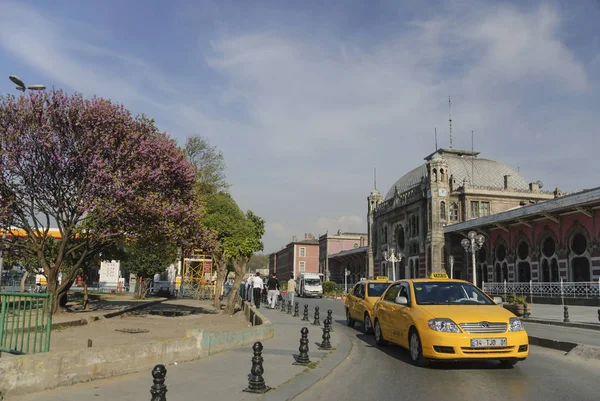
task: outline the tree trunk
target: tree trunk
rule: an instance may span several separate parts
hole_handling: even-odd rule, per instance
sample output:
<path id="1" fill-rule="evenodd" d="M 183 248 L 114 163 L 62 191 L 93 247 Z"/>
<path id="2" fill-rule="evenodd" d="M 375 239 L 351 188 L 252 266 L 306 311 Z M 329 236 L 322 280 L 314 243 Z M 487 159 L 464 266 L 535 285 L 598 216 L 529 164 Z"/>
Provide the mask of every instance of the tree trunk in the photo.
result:
<path id="1" fill-rule="evenodd" d="M 87 275 L 85 273 L 83 276 L 83 310 L 87 310 L 89 300 L 88 295 Z"/>
<path id="2" fill-rule="evenodd" d="M 24 269 L 23 275 L 20 281 L 20 292 L 24 292 L 25 290 L 25 282 L 29 275 L 29 271 L 25 270 Z"/>
<path id="3" fill-rule="evenodd" d="M 226 314 L 233 315 L 235 311 L 235 306 L 236 296 L 239 292 L 240 285 L 244 274 L 237 274 L 237 271 L 235 276 L 233 285 L 228 295 L 227 304 L 225 310 Z"/>

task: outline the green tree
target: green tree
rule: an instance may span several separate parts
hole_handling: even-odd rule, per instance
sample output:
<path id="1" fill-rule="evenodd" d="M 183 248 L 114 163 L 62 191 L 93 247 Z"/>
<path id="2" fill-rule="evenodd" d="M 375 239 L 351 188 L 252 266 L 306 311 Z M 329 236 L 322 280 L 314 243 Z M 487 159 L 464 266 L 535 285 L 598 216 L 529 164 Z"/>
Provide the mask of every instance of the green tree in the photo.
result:
<path id="1" fill-rule="evenodd" d="M 199 190 L 201 194 L 211 194 L 228 191 L 230 186 L 225 179 L 225 170 L 226 166 L 223 154 L 216 146 L 211 146 L 208 140 L 200 135 L 196 135 L 187 139 L 185 146 L 185 153 L 187 158 L 194 166 L 196 170 L 196 179 L 199 186 Z"/>
<path id="2" fill-rule="evenodd" d="M 235 251 L 234 246 L 240 241 L 237 237 L 240 232 L 239 225 L 244 223 L 245 217 L 243 213 L 235 201 L 230 194 L 221 192 L 209 195 L 206 200 L 204 218 L 204 225 L 215 233 L 216 237 L 216 242 L 213 253 L 213 261 L 217 274 L 217 279 L 214 303 L 215 307 L 220 309 L 221 302 L 220 297 L 222 287 L 228 271 L 228 266 Z"/>
<path id="3" fill-rule="evenodd" d="M 163 273 L 167 267 L 174 263 L 177 259 L 177 246 L 163 241 L 153 242 L 133 241 L 125 245 L 124 250 L 124 255 L 120 262 L 124 272 L 132 273 L 136 275 L 137 282 L 136 295 L 137 298 L 145 298 L 148 292 L 154 275 Z"/>
<path id="4" fill-rule="evenodd" d="M 246 272 L 247 264 L 254 253 L 262 251 L 264 247 L 262 240 L 265 232 L 265 221 L 251 211 L 247 211 L 244 217 L 236 227 L 236 232 L 234 236 L 225 240 L 228 244 L 228 249 L 231 249 L 231 257 L 235 274 L 234 282 L 230 293 L 229 293 L 225 311 L 229 314 L 234 314 L 236 296 L 239 292 L 239 288 L 242 280 Z"/>

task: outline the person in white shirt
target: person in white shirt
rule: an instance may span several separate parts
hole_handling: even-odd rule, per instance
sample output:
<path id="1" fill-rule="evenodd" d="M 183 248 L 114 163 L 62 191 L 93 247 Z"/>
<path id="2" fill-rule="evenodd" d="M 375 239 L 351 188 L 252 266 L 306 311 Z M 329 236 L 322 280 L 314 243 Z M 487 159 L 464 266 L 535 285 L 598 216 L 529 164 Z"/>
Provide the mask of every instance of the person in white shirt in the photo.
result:
<path id="1" fill-rule="evenodd" d="M 296 283 L 292 276 L 288 281 L 287 286 L 288 301 L 293 305 L 294 303 L 294 299 L 296 292 Z"/>
<path id="2" fill-rule="evenodd" d="M 260 278 L 260 273 L 257 272 L 255 276 L 252 279 L 253 296 L 255 305 L 258 309 L 260 307 L 261 291 L 262 293 L 264 287 L 264 283 L 261 277 Z"/>

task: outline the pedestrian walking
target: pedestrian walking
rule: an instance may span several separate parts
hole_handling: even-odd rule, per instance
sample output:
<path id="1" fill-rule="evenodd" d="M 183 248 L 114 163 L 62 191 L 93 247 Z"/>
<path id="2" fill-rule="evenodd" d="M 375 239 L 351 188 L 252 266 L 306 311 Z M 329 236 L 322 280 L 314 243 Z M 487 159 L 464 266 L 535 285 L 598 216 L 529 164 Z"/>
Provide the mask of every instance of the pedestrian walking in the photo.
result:
<path id="1" fill-rule="evenodd" d="M 268 308 L 275 309 L 276 302 L 279 295 L 280 285 L 279 281 L 276 276 L 274 272 L 267 282 L 267 296 Z"/>
<path id="2" fill-rule="evenodd" d="M 291 276 L 287 283 L 287 287 L 288 301 L 289 303 L 290 301 L 293 306 L 296 292 L 296 283 L 292 276 Z"/>
<path id="3" fill-rule="evenodd" d="M 258 308 L 260 308 L 260 304 L 261 292 L 262 291 L 264 287 L 264 283 L 261 277 L 259 272 L 258 271 L 254 277 L 252 277 L 253 296 L 255 305 Z"/>

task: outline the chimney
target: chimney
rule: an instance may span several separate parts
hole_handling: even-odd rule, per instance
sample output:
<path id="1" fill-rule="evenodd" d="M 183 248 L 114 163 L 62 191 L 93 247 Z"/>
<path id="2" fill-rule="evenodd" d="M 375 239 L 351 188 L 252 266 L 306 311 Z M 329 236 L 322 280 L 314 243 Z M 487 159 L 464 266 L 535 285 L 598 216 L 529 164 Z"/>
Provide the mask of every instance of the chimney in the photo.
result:
<path id="1" fill-rule="evenodd" d="M 532 192 L 539 192 L 540 188 L 539 189 L 539 185 L 536 181 L 536 183 L 529 183 L 529 190 Z"/>
<path id="2" fill-rule="evenodd" d="M 292 237 L 292 242 L 297 242 L 297 237 L 295 236 Z"/>
<path id="3" fill-rule="evenodd" d="M 510 183 L 510 175 L 504 175 L 504 190 L 509 189 Z"/>

